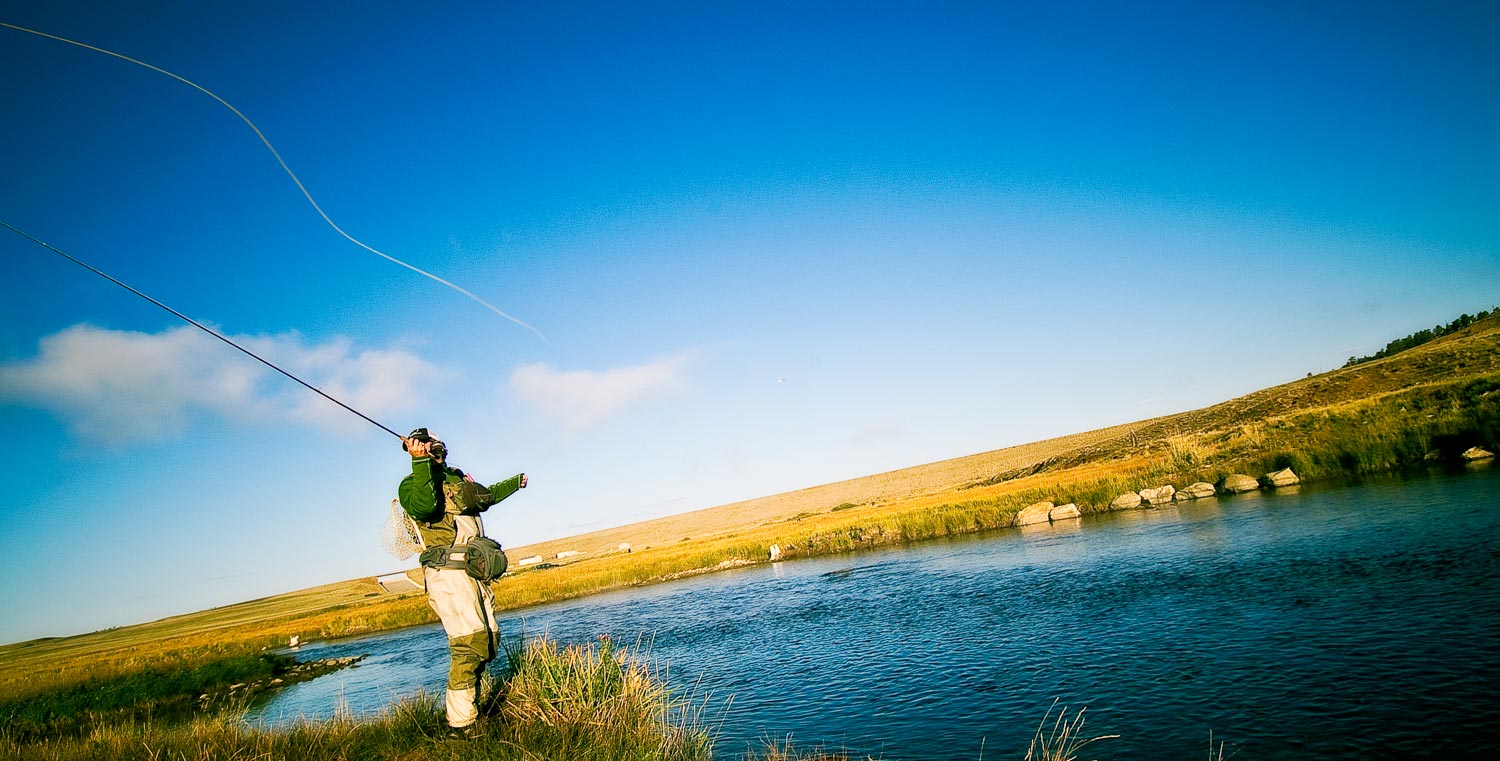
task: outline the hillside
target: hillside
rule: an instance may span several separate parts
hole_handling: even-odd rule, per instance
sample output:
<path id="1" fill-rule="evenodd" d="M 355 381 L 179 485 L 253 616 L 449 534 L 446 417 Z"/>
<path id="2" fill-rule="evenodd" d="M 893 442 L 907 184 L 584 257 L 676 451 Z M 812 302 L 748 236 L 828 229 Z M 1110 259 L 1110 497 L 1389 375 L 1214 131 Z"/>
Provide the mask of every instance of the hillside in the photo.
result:
<path id="1" fill-rule="evenodd" d="M 612 551 L 623 542 L 639 548 L 740 530 L 846 504 L 881 504 L 957 491 L 1029 472 L 1053 471 L 1087 462 L 1163 451 L 1174 438 L 1225 431 L 1243 425 L 1382 395 L 1467 375 L 1500 372 L 1500 317 L 1491 317 L 1442 338 L 1395 355 L 1266 388 L 1207 408 L 881 473 L 510 549 L 513 559 L 537 554 L 549 559 L 567 549 L 592 554 Z"/>
<path id="2" fill-rule="evenodd" d="M 509 550 L 514 570 L 494 587 L 500 608 L 514 608 L 766 560 L 766 548 L 777 543 L 791 556 L 806 556 L 1004 527 L 1028 500 L 1074 501 L 1087 512 L 1106 509 L 1112 496 L 1151 484 L 1214 479 L 1230 470 L 1258 474 L 1298 457 L 1312 477 L 1380 471 L 1436 459 L 1450 459 L 1472 443 L 1500 446 L 1500 316 L 1494 316 L 1395 355 L 1304 378 L 1198 410 L 813 487 Z M 368 577 L 117 629 L 0 647 L 0 698 L 138 669 L 151 662 L 193 663 L 285 643 L 295 633 L 305 641 L 383 630 L 435 620 L 421 593 L 386 594 Z M 541 554 L 557 567 L 519 567 L 515 560 Z M 552 558 L 563 549 L 582 553 L 564 562 Z M 614 549 L 625 541 L 635 548 L 629 555 Z"/>
<path id="3" fill-rule="evenodd" d="M 786 519 L 806 512 L 821 512 L 844 504 L 880 504 L 955 490 L 991 474 L 1007 472 L 1063 457 L 1125 437 L 1154 421 L 1143 421 L 955 458 L 694 511 L 507 550 L 514 557 L 537 555 L 552 559 L 558 552 L 569 550 L 591 553 L 612 551 L 623 542 L 641 548 L 679 541 L 684 537 L 704 537 Z"/>

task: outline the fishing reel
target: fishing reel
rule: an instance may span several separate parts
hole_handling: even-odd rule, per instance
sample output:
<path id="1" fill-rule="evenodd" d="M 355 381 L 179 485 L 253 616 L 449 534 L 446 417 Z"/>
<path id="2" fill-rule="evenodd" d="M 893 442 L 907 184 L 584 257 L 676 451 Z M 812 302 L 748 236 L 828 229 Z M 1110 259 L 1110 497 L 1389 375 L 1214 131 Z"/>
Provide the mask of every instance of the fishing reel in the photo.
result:
<path id="1" fill-rule="evenodd" d="M 405 439 L 430 443 L 429 453 L 437 457 L 442 457 L 446 455 L 446 448 L 442 441 L 432 437 L 428 430 L 424 427 L 414 429 Z M 402 441 L 404 451 L 406 447 L 406 442 Z"/>

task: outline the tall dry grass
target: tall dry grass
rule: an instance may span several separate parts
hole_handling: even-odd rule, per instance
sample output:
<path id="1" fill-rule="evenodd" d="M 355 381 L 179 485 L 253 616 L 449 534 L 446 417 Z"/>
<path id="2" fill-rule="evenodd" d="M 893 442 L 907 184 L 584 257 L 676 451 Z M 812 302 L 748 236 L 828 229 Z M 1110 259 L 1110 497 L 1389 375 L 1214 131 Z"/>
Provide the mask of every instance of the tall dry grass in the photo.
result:
<path id="1" fill-rule="evenodd" d="M 1075 761 L 1083 748 L 1101 740 L 1118 738 L 1120 735 L 1102 735 L 1087 738 L 1083 733 L 1085 709 L 1080 709 L 1070 717 L 1067 706 L 1063 706 L 1054 719 L 1051 712 L 1057 708 L 1055 701 L 1040 723 L 1030 743 L 1024 761 Z"/>
<path id="2" fill-rule="evenodd" d="M 482 720 L 472 738 L 449 737 L 438 698 L 424 695 L 394 705 L 376 717 L 360 718 L 344 713 L 327 722 L 303 722 L 282 730 L 247 725 L 236 710 L 220 710 L 180 721 L 139 714 L 92 722 L 77 733 L 47 738 L 27 736 L 8 725 L 0 726 L 0 757 L 25 761 L 78 761 L 101 758 L 152 761 L 172 759 L 303 759 L 309 761 L 392 758 L 422 761 L 429 759 L 491 759 L 516 761 L 536 759 L 710 761 L 712 738 L 692 700 L 672 693 L 643 660 L 608 644 L 562 648 L 542 637 L 509 651 L 509 674 L 502 680 L 494 714 Z"/>

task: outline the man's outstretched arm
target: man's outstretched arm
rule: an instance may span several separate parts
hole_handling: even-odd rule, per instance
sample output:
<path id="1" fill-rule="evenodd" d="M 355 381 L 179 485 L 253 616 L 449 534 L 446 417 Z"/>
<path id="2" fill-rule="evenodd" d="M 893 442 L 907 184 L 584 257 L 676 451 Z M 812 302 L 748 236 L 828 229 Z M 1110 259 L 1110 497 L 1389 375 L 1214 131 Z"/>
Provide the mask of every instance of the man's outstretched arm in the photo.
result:
<path id="1" fill-rule="evenodd" d="M 522 473 L 488 487 L 491 494 L 497 503 L 512 495 L 517 491 L 526 487 L 528 480 L 526 474 Z"/>

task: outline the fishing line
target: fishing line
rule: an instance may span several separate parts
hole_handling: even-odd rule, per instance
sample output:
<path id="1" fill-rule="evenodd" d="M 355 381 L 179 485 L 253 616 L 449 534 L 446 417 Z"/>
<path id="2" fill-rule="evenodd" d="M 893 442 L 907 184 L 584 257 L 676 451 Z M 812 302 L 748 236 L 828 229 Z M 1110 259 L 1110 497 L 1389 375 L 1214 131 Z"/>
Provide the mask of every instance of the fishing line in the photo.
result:
<path id="1" fill-rule="evenodd" d="M 405 439 L 402 435 L 306 382 L 289 372 L 245 348 L 232 340 L 144 293 L 100 270 L 17 228 L 0 219 L 0 225 L 42 247 L 47 249 L 108 280 L 155 305 L 245 354 L 354 414 L 398 438 Z"/>
<path id="2" fill-rule="evenodd" d="M 0 21 L 0 26 L 73 45 L 120 59 L 162 74 L 187 85 L 207 95 L 230 110 L 250 127 L 295 184 L 310 204 L 330 227 L 344 238 L 370 252 L 446 286 L 476 302 L 498 315 L 534 333 L 545 342 L 546 338 L 537 328 L 503 311 L 471 292 L 445 279 L 385 253 L 353 237 L 337 225 L 318 204 L 300 179 L 261 130 L 242 112 L 223 98 L 204 87 L 175 73 L 125 55 L 70 39 Z"/>

